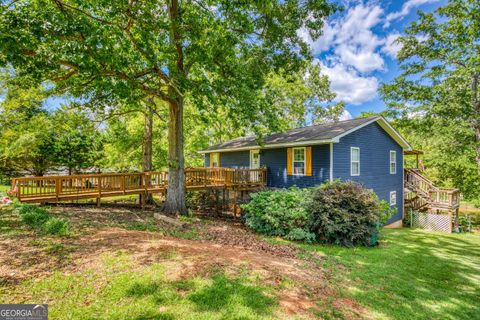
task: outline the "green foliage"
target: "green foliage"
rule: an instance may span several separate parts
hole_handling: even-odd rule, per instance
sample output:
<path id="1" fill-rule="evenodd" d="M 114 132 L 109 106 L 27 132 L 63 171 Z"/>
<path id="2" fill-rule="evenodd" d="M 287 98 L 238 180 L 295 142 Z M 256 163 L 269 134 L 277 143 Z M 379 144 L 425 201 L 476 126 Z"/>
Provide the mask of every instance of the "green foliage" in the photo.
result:
<path id="1" fill-rule="evenodd" d="M 47 209 L 38 206 L 25 204 L 17 204 L 16 207 L 17 210 L 20 215 L 22 222 L 34 229 L 42 233 L 51 235 L 66 236 L 70 233 L 70 227 L 68 221 L 61 219 L 53 217 L 49 213 Z"/>
<path id="2" fill-rule="evenodd" d="M 390 115 L 399 119 L 395 125 L 415 147 L 425 151 L 424 159 L 429 177 L 441 186 L 459 188 L 468 200 L 480 197 L 480 121 L 480 64 L 478 46 L 480 39 L 480 13 L 477 0 L 451 0 L 444 6 L 439 8 L 433 13 L 419 12 L 420 17 L 407 28 L 405 36 L 400 37 L 398 41 L 402 48 L 397 56 L 403 73 L 392 82 L 381 87 L 382 96 L 389 108 Z"/>
<path id="3" fill-rule="evenodd" d="M 48 234 L 61 236 L 65 236 L 69 234 L 69 224 L 66 220 L 57 218 L 54 218 L 50 217 L 45 223 L 42 228 L 45 233 Z"/>
<path id="4" fill-rule="evenodd" d="M 312 196 L 308 209 L 311 213 L 309 225 L 309 230 L 315 234 L 318 240 L 345 246 L 350 246 L 363 245 L 367 246 L 377 244 L 372 242 L 372 237 L 377 237 L 379 230 L 380 220 L 385 219 L 382 205 L 374 194 L 357 183 L 353 182 L 341 182 L 337 181 L 322 186 L 314 190 Z"/>
<path id="5" fill-rule="evenodd" d="M 310 215 L 306 208 L 306 205 L 310 191 L 293 187 L 289 189 L 279 190 L 264 191 L 252 194 L 252 198 L 249 203 L 241 206 L 245 211 L 245 219 L 246 225 L 254 230 L 263 234 L 282 237 L 293 240 L 298 240 L 313 241 L 315 236 L 306 229 L 307 223 L 309 221 Z"/>

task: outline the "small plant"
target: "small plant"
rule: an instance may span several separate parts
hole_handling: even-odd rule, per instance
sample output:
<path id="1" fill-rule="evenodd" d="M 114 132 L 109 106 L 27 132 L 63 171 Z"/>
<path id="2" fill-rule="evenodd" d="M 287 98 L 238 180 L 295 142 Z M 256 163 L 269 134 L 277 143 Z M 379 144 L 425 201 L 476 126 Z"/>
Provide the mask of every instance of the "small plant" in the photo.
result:
<path id="1" fill-rule="evenodd" d="M 69 234 L 69 223 L 65 220 L 57 218 L 49 218 L 44 224 L 41 229 L 47 234 L 54 235 L 65 236 Z"/>
<path id="2" fill-rule="evenodd" d="M 17 210 L 23 223 L 42 233 L 47 234 L 53 235 L 64 236 L 68 235 L 70 231 L 70 227 L 68 221 L 61 219 L 53 217 L 49 214 L 48 210 L 42 207 L 32 205 L 24 204 L 17 204 L 16 207 Z"/>
<path id="3" fill-rule="evenodd" d="M 306 227 L 311 215 L 306 208 L 310 192 L 307 188 L 302 190 L 294 187 L 289 189 L 264 191 L 252 194 L 252 198 L 250 202 L 241 206 L 245 211 L 245 222 L 247 226 L 260 233 L 273 236 L 280 236 L 292 240 L 302 240 L 312 242 L 315 238 L 314 234 L 308 231 Z"/>

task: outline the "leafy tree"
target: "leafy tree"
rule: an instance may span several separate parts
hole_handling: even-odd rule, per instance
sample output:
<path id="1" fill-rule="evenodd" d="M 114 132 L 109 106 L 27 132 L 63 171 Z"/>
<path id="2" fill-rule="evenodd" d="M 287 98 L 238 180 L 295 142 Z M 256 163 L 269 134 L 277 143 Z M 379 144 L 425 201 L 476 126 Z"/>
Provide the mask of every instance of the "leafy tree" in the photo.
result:
<path id="1" fill-rule="evenodd" d="M 46 96 L 45 90 L 41 87 L 32 87 L 25 89 L 12 84 L 10 75 L 3 74 L 1 80 L 4 98 L 0 105 L 0 152 L 1 170 L 4 175 L 11 176 L 21 171 L 25 171 L 35 175 L 42 175 L 53 166 L 53 156 L 54 136 L 51 130 L 52 124 L 47 113 L 42 106 Z"/>
<path id="2" fill-rule="evenodd" d="M 402 47 L 398 55 L 398 59 L 403 72 L 392 83 L 384 85 L 381 90 L 384 99 L 387 103 L 391 115 L 402 119 L 401 123 L 407 132 L 414 132 L 419 146 L 427 148 L 429 152 L 434 152 L 434 157 L 429 159 L 436 172 L 432 173 L 439 179 L 459 187 L 470 197 L 479 195 L 480 147 L 480 94 L 479 90 L 480 72 L 480 3 L 475 0 L 450 0 L 446 6 L 439 8 L 433 13 L 419 12 L 419 19 L 411 24 L 406 30 L 406 35 L 398 39 Z"/>
<path id="3" fill-rule="evenodd" d="M 94 167 L 102 155 L 101 151 L 102 145 L 102 139 L 101 135 L 89 117 L 84 113 L 73 110 L 68 110 L 66 107 L 58 110 L 52 115 L 55 133 L 53 157 L 56 164 L 67 168 L 69 174 L 81 172 L 81 170 Z"/>
<path id="4" fill-rule="evenodd" d="M 194 107 L 202 110 L 206 102 L 224 106 L 234 111 L 238 120 L 255 131 L 255 120 L 262 111 L 262 104 L 257 101 L 255 92 L 263 87 L 264 79 L 272 70 L 282 68 L 288 71 L 296 71 L 304 60 L 311 57 L 308 47 L 296 33 L 302 27 L 309 31 L 314 39 L 319 37 L 324 17 L 334 11 L 334 6 L 323 0 L 255 1 L 196 0 L 192 1 L 167 0 L 123 1 L 115 0 L 104 2 L 80 0 L 22 0 L 3 3 L 0 15 L 0 59 L 2 65 L 12 65 L 22 81 L 54 81 L 57 90 L 66 90 L 73 95 L 88 99 L 114 92 L 118 96 L 131 96 L 134 89 L 168 103 L 169 143 L 169 188 L 164 210 L 171 213 L 186 213 L 184 179 L 184 133 L 183 118 L 185 102 L 191 100 Z"/>

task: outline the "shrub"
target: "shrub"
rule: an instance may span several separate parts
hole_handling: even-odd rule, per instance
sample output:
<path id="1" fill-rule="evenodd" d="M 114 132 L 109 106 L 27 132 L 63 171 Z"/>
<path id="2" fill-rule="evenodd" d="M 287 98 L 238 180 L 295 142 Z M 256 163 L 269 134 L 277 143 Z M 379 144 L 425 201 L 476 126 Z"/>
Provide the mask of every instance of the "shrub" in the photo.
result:
<path id="1" fill-rule="evenodd" d="M 266 235 L 279 236 L 292 240 L 298 240 L 313 241 L 315 237 L 307 228 L 307 224 L 310 218 L 310 215 L 307 209 L 308 198 L 310 194 L 310 190 L 301 190 L 297 188 L 289 188 L 291 189 L 273 190 L 258 192 L 251 195 L 251 201 L 247 204 L 241 205 L 245 212 L 245 222 L 247 226 L 258 232 Z"/>
<path id="2" fill-rule="evenodd" d="M 65 220 L 57 218 L 52 218 L 51 216 L 44 224 L 41 230 L 47 234 L 63 236 L 67 235 L 69 232 L 69 223 Z"/>
<path id="3" fill-rule="evenodd" d="M 357 183 L 353 182 L 339 182 L 337 181 L 323 186 L 313 191 L 313 196 L 309 208 L 311 215 L 309 227 L 311 232 L 315 233 L 318 239 L 328 242 L 346 246 L 363 245 L 375 245 L 381 220 L 386 220 L 384 209 L 384 205 L 380 203 L 374 193 L 366 189 Z"/>

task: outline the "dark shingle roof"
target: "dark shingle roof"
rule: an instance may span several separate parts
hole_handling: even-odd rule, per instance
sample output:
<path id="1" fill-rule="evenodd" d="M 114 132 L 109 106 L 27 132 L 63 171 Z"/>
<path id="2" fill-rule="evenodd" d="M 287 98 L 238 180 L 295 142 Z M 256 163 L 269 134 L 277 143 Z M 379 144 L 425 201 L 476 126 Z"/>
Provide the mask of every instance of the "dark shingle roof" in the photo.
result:
<path id="1" fill-rule="evenodd" d="M 293 129 L 285 132 L 268 135 L 263 138 L 264 145 L 285 144 L 327 140 L 332 139 L 340 135 L 365 123 L 380 117 L 366 117 L 368 118 L 363 118 L 316 125 Z M 248 136 L 235 139 L 211 146 L 203 151 L 207 151 L 229 149 L 239 149 L 258 146 L 255 136 Z"/>

